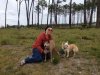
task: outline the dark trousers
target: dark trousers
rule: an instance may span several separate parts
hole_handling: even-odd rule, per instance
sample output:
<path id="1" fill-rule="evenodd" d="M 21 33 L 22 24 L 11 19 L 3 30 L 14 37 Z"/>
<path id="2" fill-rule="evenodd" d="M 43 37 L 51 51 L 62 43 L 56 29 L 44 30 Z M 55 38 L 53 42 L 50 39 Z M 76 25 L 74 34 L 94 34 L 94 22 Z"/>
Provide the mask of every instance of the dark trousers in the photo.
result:
<path id="1" fill-rule="evenodd" d="M 31 63 L 40 62 L 44 60 L 45 58 L 45 54 L 44 53 L 40 53 L 38 49 L 36 48 L 34 48 L 32 52 L 32 53 L 33 54 L 25 59 L 25 63 Z M 47 54 L 47 59 L 50 59 L 50 53 Z"/>

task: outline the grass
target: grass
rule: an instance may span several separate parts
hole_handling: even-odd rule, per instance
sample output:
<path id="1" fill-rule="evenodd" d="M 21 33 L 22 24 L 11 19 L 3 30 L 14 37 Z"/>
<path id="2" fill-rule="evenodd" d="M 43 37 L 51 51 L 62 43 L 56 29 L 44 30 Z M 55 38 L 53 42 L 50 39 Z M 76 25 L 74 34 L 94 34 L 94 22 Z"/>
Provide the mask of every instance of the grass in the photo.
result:
<path id="1" fill-rule="evenodd" d="M 54 63 L 54 65 L 49 62 L 51 61 L 49 61 L 45 63 L 43 62 L 35 64 L 29 64 L 22 67 L 18 67 L 18 64 L 20 60 L 26 57 L 26 56 L 31 54 L 31 47 L 34 41 L 40 32 L 44 30 L 43 29 L 31 28 L 23 28 L 19 30 L 17 29 L 0 29 L 0 75 L 51 75 L 49 74 L 58 75 L 67 75 L 65 74 L 72 75 L 92 75 L 93 73 L 96 75 L 100 75 L 100 39 L 100 29 L 93 28 L 89 29 L 85 29 L 81 30 L 76 28 L 77 29 L 60 29 L 54 28 L 54 29 L 53 33 L 56 44 L 57 49 L 60 50 L 61 48 L 61 43 L 64 42 L 69 41 L 69 43 L 74 43 L 78 46 L 80 51 L 79 52 L 76 56 L 75 58 L 71 58 L 67 59 L 65 58 L 61 58 L 55 54 L 54 55 L 55 59 L 53 63 Z"/>

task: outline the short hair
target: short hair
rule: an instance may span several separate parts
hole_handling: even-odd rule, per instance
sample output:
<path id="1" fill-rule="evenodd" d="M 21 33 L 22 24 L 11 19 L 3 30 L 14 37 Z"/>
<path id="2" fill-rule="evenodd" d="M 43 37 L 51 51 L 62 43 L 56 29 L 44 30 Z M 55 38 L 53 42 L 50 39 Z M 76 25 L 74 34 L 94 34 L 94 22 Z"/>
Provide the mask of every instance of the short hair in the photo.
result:
<path id="1" fill-rule="evenodd" d="M 52 28 L 52 26 L 47 26 L 45 29 L 45 32 L 48 28 Z"/>

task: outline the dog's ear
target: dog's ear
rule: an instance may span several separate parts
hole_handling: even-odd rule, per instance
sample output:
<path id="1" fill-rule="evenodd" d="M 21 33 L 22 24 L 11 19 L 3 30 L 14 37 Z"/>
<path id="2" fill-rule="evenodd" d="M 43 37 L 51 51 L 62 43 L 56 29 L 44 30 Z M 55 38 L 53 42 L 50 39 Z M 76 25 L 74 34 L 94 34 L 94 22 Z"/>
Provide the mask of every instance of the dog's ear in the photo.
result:
<path id="1" fill-rule="evenodd" d="M 67 42 L 68 44 L 68 41 Z"/>

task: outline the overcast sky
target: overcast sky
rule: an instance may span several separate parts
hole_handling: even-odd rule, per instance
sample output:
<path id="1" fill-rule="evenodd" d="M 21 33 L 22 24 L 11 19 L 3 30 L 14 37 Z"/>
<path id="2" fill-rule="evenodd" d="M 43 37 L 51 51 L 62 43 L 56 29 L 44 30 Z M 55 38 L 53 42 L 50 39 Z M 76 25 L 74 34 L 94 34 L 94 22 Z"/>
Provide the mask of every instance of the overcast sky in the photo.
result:
<path id="1" fill-rule="evenodd" d="M 7 24 L 12 25 L 17 25 L 17 5 L 16 0 L 8 0 L 8 5 L 7 16 Z M 4 26 L 5 20 L 5 10 L 6 2 L 7 0 L 0 0 L 0 27 L 3 26 Z M 21 13 L 20 20 L 22 25 L 25 25 L 26 23 L 26 18 L 25 7 L 24 2 L 22 2 L 21 9 Z M 73 2 L 79 3 L 83 3 L 85 1 L 83 0 L 73 0 Z M 44 16 L 43 22 L 45 22 L 45 18 L 46 19 Z M 67 0 L 68 4 L 70 0 Z M 46 15 L 46 12 L 44 12 L 44 15 Z M 47 1 L 48 1 L 49 0 L 47 0 Z"/>

